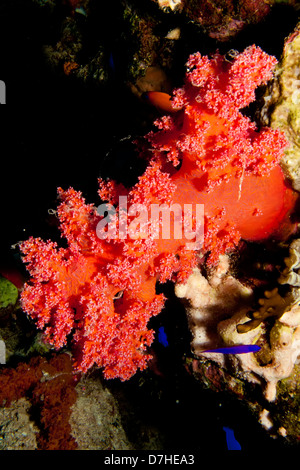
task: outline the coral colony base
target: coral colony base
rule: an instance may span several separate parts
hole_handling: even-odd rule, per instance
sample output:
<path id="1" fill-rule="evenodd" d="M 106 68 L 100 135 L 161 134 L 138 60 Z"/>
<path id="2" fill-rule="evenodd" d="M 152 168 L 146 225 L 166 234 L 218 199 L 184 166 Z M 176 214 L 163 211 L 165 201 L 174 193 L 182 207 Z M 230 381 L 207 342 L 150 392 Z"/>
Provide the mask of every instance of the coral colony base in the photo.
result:
<path id="1" fill-rule="evenodd" d="M 72 339 L 76 369 L 85 372 L 95 364 L 104 370 L 104 377 L 127 380 L 139 369 L 144 370 L 150 357 L 148 349 L 154 338 L 154 332 L 146 327 L 149 319 L 160 312 L 166 299 L 155 291 L 156 283 L 172 280 L 183 286 L 195 268 L 205 262 L 210 267 L 218 266 L 220 256 L 237 249 L 241 239 L 259 241 L 274 237 L 284 239 L 295 230 L 289 218 L 296 201 L 295 193 L 287 186 L 279 163 L 287 143 L 283 132 L 266 128 L 260 129 L 239 111 L 255 99 L 255 88 L 271 79 L 276 60 L 254 45 L 230 61 L 217 53 L 210 58 L 195 53 L 189 57 L 184 86 L 174 91 L 171 103 L 173 112 L 154 121 L 157 129 L 147 134 L 139 153 L 148 160 L 148 167 L 135 186 L 131 189 L 111 181 L 99 180 L 99 196 L 109 205 L 96 207 L 86 203 L 81 193 L 72 188 L 58 191 L 60 202 L 57 212 L 62 236 L 67 240 L 67 248 L 59 247 L 55 242 L 32 238 L 21 243 L 21 250 L 31 278 L 25 285 L 21 298 L 23 308 L 44 332 L 46 340 L 58 349 Z M 239 344 L 245 343 L 243 334 L 237 332 Z M 153 206 L 160 215 L 153 218 Z M 251 335 L 250 343 L 255 343 L 255 335 Z"/>

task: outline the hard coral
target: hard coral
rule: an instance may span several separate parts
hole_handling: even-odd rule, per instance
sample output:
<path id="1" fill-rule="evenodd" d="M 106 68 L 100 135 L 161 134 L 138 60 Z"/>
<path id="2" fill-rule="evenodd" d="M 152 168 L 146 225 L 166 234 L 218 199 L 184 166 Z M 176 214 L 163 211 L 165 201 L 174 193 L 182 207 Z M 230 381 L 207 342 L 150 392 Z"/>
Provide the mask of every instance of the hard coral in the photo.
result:
<path id="1" fill-rule="evenodd" d="M 289 247 L 289 256 L 284 259 L 286 266 L 283 270 L 278 280 L 279 285 L 286 285 L 290 288 L 284 295 L 279 293 L 279 286 L 274 287 L 272 290 L 266 290 L 264 293 L 264 298 L 258 299 L 259 309 L 247 313 L 251 318 L 251 320 L 237 326 L 237 331 L 240 333 L 244 333 L 255 328 L 269 317 L 274 317 L 278 319 L 286 314 L 286 312 L 293 311 L 299 306 L 300 294 L 299 290 L 300 284 L 300 276 L 299 272 L 300 262 L 300 240 L 299 238 L 292 241 Z"/>
<path id="2" fill-rule="evenodd" d="M 299 166 L 300 154 L 300 119 L 299 106 L 300 98 L 299 81 L 300 43 L 300 24 L 299 22 L 293 33 L 286 39 L 281 60 L 276 78 L 268 87 L 264 96 L 264 105 L 261 110 L 259 118 L 262 122 L 284 131 L 289 140 L 290 144 L 286 151 L 281 164 L 289 178 L 294 189 L 300 191 L 300 170 Z"/>
<path id="3" fill-rule="evenodd" d="M 158 232 L 159 219 L 154 220 L 148 217 L 154 204 L 180 207 L 184 204 L 204 205 L 204 239 L 201 254 L 209 254 L 209 264 L 216 264 L 220 255 L 236 247 L 241 237 L 251 240 L 261 240 L 275 234 L 285 236 L 292 228 L 288 218 L 295 201 L 294 193 L 286 187 L 279 164 L 286 142 L 283 133 L 266 128 L 258 132 L 253 123 L 238 111 L 254 100 L 254 88 L 270 79 L 276 59 L 265 54 L 259 47 L 251 46 L 231 62 L 217 53 L 210 59 L 197 53 L 191 56 L 187 64 L 188 70 L 184 87 L 175 91 L 172 103 L 178 112 L 155 121 L 159 131 L 149 133 L 145 138 L 152 147 L 146 151 L 149 162 L 148 167 L 135 186 L 129 190 L 120 185 L 100 180 L 100 197 L 109 201 L 113 214 L 110 227 L 105 233 L 98 228 L 106 221 L 93 205 L 87 205 L 81 195 L 72 188 L 66 191 L 58 190 L 61 201 L 58 211 L 61 233 L 68 243 L 68 248 L 60 248 L 54 243 L 31 238 L 20 246 L 32 278 L 25 286 L 22 296 L 23 308 L 45 332 L 47 340 L 57 348 L 65 344 L 72 333 L 77 367 L 84 372 L 95 364 L 103 368 L 106 378 L 120 377 L 123 381 L 129 378 L 139 369 L 144 369 L 150 356 L 147 352 L 155 333 L 147 328 L 148 320 L 160 311 L 164 304 L 164 297 L 155 293 L 155 284 L 170 279 L 184 282 L 199 260 L 198 251 L 189 249 L 187 234 L 176 237 L 173 230 L 165 238 Z M 113 204 L 124 199 L 129 208 L 124 230 L 124 203 L 114 209 Z M 192 227 L 200 229 L 194 217 L 189 216 Z M 169 227 L 175 229 L 175 213 Z"/>
<path id="4" fill-rule="evenodd" d="M 268 299 L 274 299 L 272 314 L 275 320 L 269 324 L 263 322 L 271 313 L 267 311 L 263 311 L 257 324 L 242 330 L 242 335 L 238 327 L 249 324 L 248 310 L 254 299 L 254 293 L 229 274 L 229 260 L 227 255 L 220 257 L 220 265 L 207 279 L 196 269 L 185 284 L 176 284 L 175 291 L 177 297 L 184 299 L 190 328 L 192 335 L 192 350 L 196 357 L 193 363 L 193 369 L 196 374 L 218 364 L 217 370 L 220 376 L 229 371 L 232 376 L 224 384 L 219 383 L 219 389 L 230 388 L 232 383 L 236 385 L 240 381 L 262 385 L 265 399 L 273 402 L 276 398 L 276 387 L 278 382 L 283 379 L 289 377 L 300 353 L 300 326 L 299 291 L 283 299 L 274 293 Z M 221 346 L 229 346 L 242 344 L 259 344 L 261 349 L 258 353 L 227 355 L 204 351 Z"/>

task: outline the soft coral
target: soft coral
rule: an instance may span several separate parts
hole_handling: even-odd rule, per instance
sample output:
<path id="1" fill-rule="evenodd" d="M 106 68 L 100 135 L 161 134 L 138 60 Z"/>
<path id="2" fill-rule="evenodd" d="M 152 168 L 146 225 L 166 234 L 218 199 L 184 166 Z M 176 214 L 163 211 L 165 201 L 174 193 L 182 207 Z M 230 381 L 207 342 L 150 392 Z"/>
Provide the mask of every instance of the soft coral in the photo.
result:
<path id="1" fill-rule="evenodd" d="M 152 154 L 160 159 L 164 156 L 176 166 L 181 162 L 180 168 L 172 177 L 172 182 L 176 183 L 176 190 L 173 195 L 173 202 L 183 201 L 204 204 L 206 217 L 218 217 L 219 230 L 227 230 L 226 225 L 240 237 L 250 240 L 262 240 L 272 235 L 285 236 L 292 227 L 287 217 L 294 205 L 296 196 L 286 185 L 279 163 L 287 143 L 283 132 L 264 127 L 259 132 L 254 124 L 238 110 L 246 106 L 255 99 L 255 88 L 271 78 L 276 59 L 268 55 L 256 46 L 251 46 L 231 62 L 218 54 L 209 59 L 197 53 L 191 56 L 187 64 L 188 70 L 185 86 L 175 91 L 172 102 L 174 110 L 178 109 L 178 113 L 156 120 L 157 132 L 150 132 L 147 137 L 152 147 Z M 214 260 L 220 254 L 213 250 Z"/>
<path id="2" fill-rule="evenodd" d="M 253 123 L 238 110 L 253 101 L 255 88 L 269 79 L 276 61 L 254 45 L 230 62 L 218 54 L 209 59 L 197 53 L 189 57 L 187 74 L 184 87 L 175 91 L 172 106 L 179 111 L 156 121 L 157 131 L 147 134 L 149 166 L 131 191 L 120 185 L 100 180 L 100 196 L 114 205 L 120 196 L 126 196 L 129 205 L 142 205 L 148 214 L 152 204 L 204 204 L 204 240 L 201 253 L 210 253 L 209 263 L 216 263 L 220 254 L 236 247 L 241 237 L 251 240 L 262 240 L 274 234 L 285 236 L 293 227 L 289 220 L 289 215 L 294 205 L 296 195 L 286 186 L 279 164 L 286 142 L 283 133 L 269 129 L 258 131 Z M 73 333 L 77 369 L 85 371 L 94 364 L 103 368 L 106 378 L 119 377 L 124 381 L 134 374 L 138 368 L 144 369 L 150 356 L 147 351 L 153 339 L 153 331 L 147 329 L 148 320 L 160 311 L 164 304 L 164 296 L 156 294 L 155 283 L 177 278 L 182 283 L 199 260 L 197 251 L 187 250 L 185 237 L 177 239 L 173 234 L 167 239 L 153 237 L 98 237 L 97 224 L 103 219 L 94 206 L 86 204 L 81 194 L 71 188 L 66 191 L 58 190 L 61 201 L 58 211 L 61 232 L 68 242 L 68 248 L 60 248 L 54 243 L 31 238 L 20 245 L 32 279 L 25 285 L 22 295 L 22 307 L 46 332 L 47 339 L 57 348 L 65 344 L 69 335 Z M 121 209 L 117 207 L 116 216 L 121 216 Z M 135 219 L 132 214 L 128 219 L 129 224 Z M 150 222 L 144 228 L 153 229 Z"/>

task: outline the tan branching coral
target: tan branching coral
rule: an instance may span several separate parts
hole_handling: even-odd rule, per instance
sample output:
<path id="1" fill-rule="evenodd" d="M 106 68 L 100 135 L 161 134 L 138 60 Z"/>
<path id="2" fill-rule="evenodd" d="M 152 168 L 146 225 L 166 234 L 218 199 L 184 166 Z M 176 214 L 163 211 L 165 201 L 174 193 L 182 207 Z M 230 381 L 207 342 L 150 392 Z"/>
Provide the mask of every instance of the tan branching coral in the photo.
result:
<path id="1" fill-rule="evenodd" d="M 175 291 L 177 296 L 184 299 L 192 337 L 192 351 L 197 357 L 193 370 L 198 370 L 199 362 L 204 364 L 215 363 L 223 370 L 230 370 L 230 374 L 236 379 L 261 386 L 263 390 L 263 396 L 270 402 L 276 400 L 277 383 L 281 380 L 290 376 L 300 353 L 300 325 L 299 288 L 292 288 L 283 298 L 278 292 L 278 288 L 265 292 L 265 297 L 258 302 L 262 306 L 253 315 L 253 320 L 249 321 L 249 309 L 254 300 L 253 291 L 243 285 L 228 273 L 229 263 L 227 256 L 223 256 L 218 267 L 212 275 L 207 279 L 196 269 L 185 284 L 177 284 Z M 261 346 L 261 350 L 256 353 L 224 355 L 216 352 L 204 353 L 204 349 L 209 349 L 242 344 L 257 344 Z M 296 264 L 288 258 L 285 265 L 295 268 Z M 295 242 L 291 247 L 292 258 L 295 259 Z M 275 321 L 269 322 L 265 320 L 270 316 L 275 316 Z"/>
<path id="2" fill-rule="evenodd" d="M 252 319 L 243 324 L 237 325 L 237 331 L 240 333 L 245 333 L 250 330 L 257 327 L 260 323 L 269 317 L 274 317 L 279 318 L 288 310 L 300 300 L 299 294 L 298 290 L 293 290 L 283 297 L 279 294 L 277 286 L 270 291 L 266 290 L 264 293 L 264 298 L 260 298 L 258 302 L 261 308 L 247 315 L 251 315 Z"/>
<path id="3" fill-rule="evenodd" d="M 286 268 L 282 272 L 282 274 L 278 280 L 279 284 L 288 284 L 295 287 L 300 287 L 300 239 L 294 239 L 289 248 L 289 256 L 285 260 Z"/>
<path id="4" fill-rule="evenodd" d="M 283 260 L 286 266 L 278 279 L 278 283 L 282 285 L 290 285 L 290 290 L 283 297 L 279 292 L 278 287 L 264 292 L 264 297 L 259 299 L 258 303 L 261 307 L 250 314 L 252 319 L 244 324 L 237 325 L 237 329 L 239 333 L 244 333 L 258 326 L 259 324 L 270 316 L 280 318 L 285 312 L 289 311 L 300 302 L 300 290 L 298 289 L 300 286 L 300 239 L 294 239 L 290 245 L 289 250 L 289 256 Z"/>
<path id="5" fill-rule="evenodd" d="M 220 346 L 220 339 L 215 325 L 237 311 L 243 306 L 246 313 L 253 301 L 253 294 L 252 290 L 244 286 L 236 279 L 228 274 L 229 266 L 229 258 L 225 255 L 220 257 L 220 263 L 212 275 L 208 279 L 202 275 L 198 268 L 196 268 L 185 284 L 176 284 L 175 289 L 176 296 L 184 300 L 191 332 L 193 336 L 192 347 L 194 354 L 198 355 L 205 349 L 216 347 Z"/>
<path id="6" fill-rule="evenodd" d="M 278 381 L 283 379 L 289 377 L 300 353 L 300 309 L 297 305 L 288 311 L 278 320 L 276 320 L 270 331 L 261 323 L 258 327 L 249 331 L 245 335 L 251 343 L 255 337 L 257 342 L 261 344 L 262 348 L 259 353 L 253 354 L 236 355 L 230 358 L 230 362 L 235 369 L 239 376 L 248 381 L 261 383 L 263 385 L 265 398 L 269 401 L 274 401 L 276 398 L 276 389 Z M 244 319 L 243 314 L 237 313 L 232 317 L 218 324 L 217 329 L 223 340 L 239 342 L 239 336 L 245 336 L 238 333 L 236 327 L 239 322 Z"/>

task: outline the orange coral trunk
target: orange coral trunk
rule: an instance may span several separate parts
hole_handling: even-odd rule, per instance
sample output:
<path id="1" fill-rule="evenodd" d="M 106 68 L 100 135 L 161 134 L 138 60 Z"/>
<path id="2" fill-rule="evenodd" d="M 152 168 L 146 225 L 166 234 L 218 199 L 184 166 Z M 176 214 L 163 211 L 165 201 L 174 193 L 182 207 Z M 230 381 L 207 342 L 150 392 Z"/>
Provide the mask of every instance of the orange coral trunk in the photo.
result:
<path id="1" fill-rule="evenodd" d="M 225 227 L 227 222 L 236 226 L 242 238 L 253 241 L 263 240 L 272 235 L 283 238 L 293 231 L 295 227 L 287 216 L 293 208 L 297 197 L 294 191 L 286 186 L 282 171 L 278 165 L 271 170 L 270 174 L 262 177 L 253 175 L 248 175 L 243 178 L 232 178 L 228 181 L 223 181 L 219 186 L 215 188 L 213 193 L 201 191 L 201 185 L 206 182 L 206 173 L 201 172 L 195 173 L 194 178 L 188 181 L 179 173 L 172 177 L 177 186 L 173 201 L 178 202 L 184 200 L 185 203 L 204 204 L 204 215 L 211 217 L 215 216 L 219 210 L 224 208 L 226 212 L 223 217 L 221 229 Z"/>

